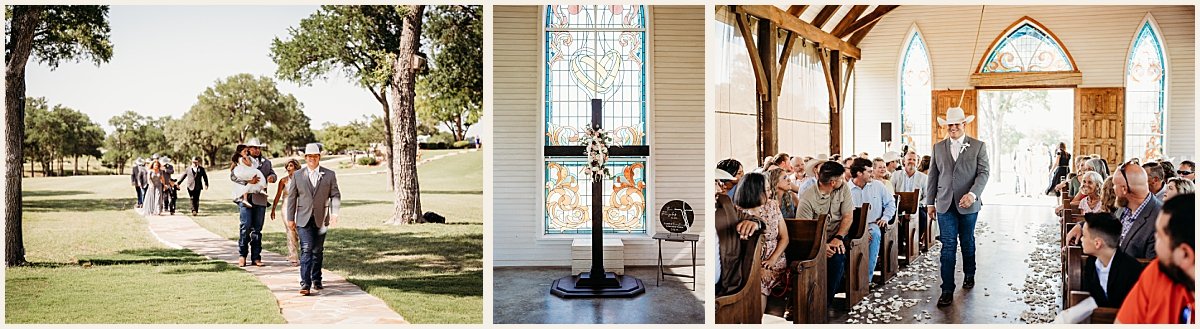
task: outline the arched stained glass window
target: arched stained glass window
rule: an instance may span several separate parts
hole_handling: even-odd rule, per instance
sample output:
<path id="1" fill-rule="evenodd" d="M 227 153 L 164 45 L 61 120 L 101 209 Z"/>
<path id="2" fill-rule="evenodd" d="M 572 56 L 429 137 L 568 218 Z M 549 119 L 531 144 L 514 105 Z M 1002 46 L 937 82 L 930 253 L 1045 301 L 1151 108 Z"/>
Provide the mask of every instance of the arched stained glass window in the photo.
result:
<path id="1" fill-rule="evenodd" d="M 998 40 L 993 46 L 980 69 L 980 73 L 1042 72 L 1073 71 L 1074 67 L 1068 54 L 1053 36 L 1043 27 L 1032 19 L 1025 18 L 1004 33 L 1004 37 Z"/>
<path id="2" fill-rule="evenodd" d="M 544 26 L 544 146 L 548 148 L 579 146 L 591 121 L 593 99 L 602 100 L 602 129 L 610 132 L 614 144 L 624 146 L 647 144 L 646 7 L 639 5 L 553 5 L 545 7 Z M 576 155 L 545 155 L 543 168 L 545 183 L 544 234 L 582 234 L 591 232 L 592 183 L 603 184 L 604 228 L 605 233 L 646 233 L 646 156 L 610 157 L 606 165 L 612 175 L 599 182 L 593 182 L 591 175 L 583 173 L 589 162 L 584 151 Z"/>
<path id="3" fill-rule="evenodd" d="M 1162 39 L 1151 20 L 1146 20 L 1139 28 L 1134 38 L 1127 63 L 1125 84 L 1126 96 L 1125 133 L 1125 158 L 1137 157 L 1144 160 L 1161 157 L 1164 153 L 1164 123 L 1166 105 L 1165 100 L 1167 69 Z"/>
<path id="4" fill-rule="evenodd" d="M 902 55 L 899 75 L 900 93 L 901 143 L 912 146 L 921 155 L 927 155 L 931 153 L 932 141 L 931 131 L 932 127 L 931 108 L 931 68 L 929 55 L 924 42 L 919 32 L 915 28 L 908 36 L 907 45 Z"/>

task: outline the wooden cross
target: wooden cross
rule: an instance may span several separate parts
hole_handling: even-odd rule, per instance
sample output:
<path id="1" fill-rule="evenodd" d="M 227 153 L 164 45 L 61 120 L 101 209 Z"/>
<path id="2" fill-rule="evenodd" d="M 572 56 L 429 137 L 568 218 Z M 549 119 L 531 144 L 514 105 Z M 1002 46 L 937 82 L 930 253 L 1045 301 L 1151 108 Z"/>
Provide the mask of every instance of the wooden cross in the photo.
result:
<path id="1" fill-rule="evenodd" d="M 592 264 L 589 273 L 580 273 L 574 282 L 563 282 L 565 278 L 554 281 L 552 293 L 564 297 L 633 297 L 645 291 L 641 281 L 627 276 L 624 280 L 610 272 L 605 272 L 603 258 L 603 186 L 604 178 L 601 173 L 595 171 L 592 175 L 591 194 L 591 234 Z M 545 146 L 545 156 L 577 156 L 581 154 L 587 155 L 586 146 Z M 612 147 L 608 152 L 609 156 L 649 156 L 649 147 L 645 145 Z M 591 99 L 591 128 L 598 131 L 603 128 L 602 99 Z"/>

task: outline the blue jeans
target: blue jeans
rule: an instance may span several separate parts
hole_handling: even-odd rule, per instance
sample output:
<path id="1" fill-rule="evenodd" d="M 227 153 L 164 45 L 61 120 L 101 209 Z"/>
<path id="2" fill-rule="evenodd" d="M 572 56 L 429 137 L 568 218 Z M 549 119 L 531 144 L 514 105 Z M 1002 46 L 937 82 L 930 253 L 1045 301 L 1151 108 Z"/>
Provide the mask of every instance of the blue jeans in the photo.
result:
<path id="1" fill-rule="evenodd" d="M 297 234 L 299 238 L 301 251 L 300 260 L 300 274 L 301 288 L 307 290 L 314 284 L 320 284 L 322 280 L 321 271 L 323 264 L 323 254 L 325 235 L 320 234 L 315 219 L 310 219 L 309 224 L 297 228 Z"/>
<path id="2" fill-rule="evenodd" d="M 137 196 L 137 204 L 139 207 L 143 205 L 144 200 L 146 191 L 144 188 L 140 187 L 135 187 L 135 189 Z"/>
<path id="3" fill-rule="evenodd" d="M 833 305 L 834 295 L 842 290 L 844 283 L 845 273 L 848 267 L 848 255 L 844 253 L 840 253 L 829 257 L 827 263 L 827 284 L 829 289 L 827 293 L 827 297 L 828 305 Z"/>
<path id="4" fill-rule="evenodd" d="M 947 212 L 938 213 L 938 222 L 940 230 L 940 236 L 939 240 L 942 244 L 940 258 L 941 267 L 940 274 L 942 282 L 940 286 L 943 293 L 951 292 L 956 288 L 955 281 L 956 249 L 960 242 L 963 256 L 963 272 L 966 277 L 973 277 L 976 272 L 976 249 L 974 232 L 978 213 L 968 214 L 960 214 L 956 207 Z"/>
<path id="5" fill-rule="evenodd" d="M 251 208 L 247 208 L 238 204 L 240 219 L 238 245 L 239 256 L 243 257 L 247 257 L 248 250 L 250 255 L 250 261 L 256 261 L 261 260 L 261 252 L 262 248 L 261 241 L 266 209 L 266 206 L 255 205 Z"/>
<path id="6" fill-rule="evenodd" d="M 881 231 L 877 224 L 870 223 L 868 227 L 868 231 L 871 237 L 871 240 L 869 244 L 868 261 L 868 279 L 866 282 L 870 283 L 873 279 L 873 275 L 877 265 L 878 256 L 882 238 Z"/>

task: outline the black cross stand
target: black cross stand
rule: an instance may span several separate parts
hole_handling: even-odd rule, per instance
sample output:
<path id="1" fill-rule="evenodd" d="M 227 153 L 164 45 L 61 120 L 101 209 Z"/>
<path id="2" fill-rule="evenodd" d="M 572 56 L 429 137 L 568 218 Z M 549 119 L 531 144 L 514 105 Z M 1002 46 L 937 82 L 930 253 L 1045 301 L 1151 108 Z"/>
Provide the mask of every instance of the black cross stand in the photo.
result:
<path id="1" fill-rule="evenodd" d="M 604 272 L 603 260 L 603 177 L 599 174 L 593 174 L 592 180 L 591 239 L 592 263 L 590 271 L 557 279 L 552 284 L 551 293 L 561 298 L 625 298 L 637 296 L 645 292 L 645 287 L 642 281 L 629 275 L 618 275 L 612 272 Z M 575 156 L 586 153 L 586 146 L 545 146 L 546 156 Z M 649 155 L 649 149 L 645 145 L 610 149 L 609 156 Z M 602 129 L 602 107 L 600 99 L 592 99 L 591 125 L 593 129 Z"/>

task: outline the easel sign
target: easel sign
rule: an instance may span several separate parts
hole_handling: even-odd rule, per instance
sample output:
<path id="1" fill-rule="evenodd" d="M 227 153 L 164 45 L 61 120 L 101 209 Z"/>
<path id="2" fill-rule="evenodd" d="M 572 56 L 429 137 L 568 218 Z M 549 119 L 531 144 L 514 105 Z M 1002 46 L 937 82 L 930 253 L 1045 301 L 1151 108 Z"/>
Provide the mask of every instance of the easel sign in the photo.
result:
<path id="1" fill-rule="evenodd" d="M 694 222 L 695 216 L 694 212 L 691 206 L 684 201 L 680 200 L 673 200 L 666 203 L 662 208 L 659 214 L 659 223 L 669 232 L 668 237 L 672 239 L 683 239 L 684 234 L 682 233 L 687 231 Z"/>

